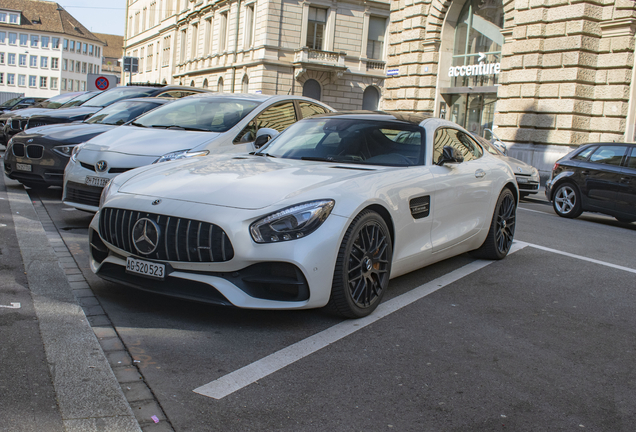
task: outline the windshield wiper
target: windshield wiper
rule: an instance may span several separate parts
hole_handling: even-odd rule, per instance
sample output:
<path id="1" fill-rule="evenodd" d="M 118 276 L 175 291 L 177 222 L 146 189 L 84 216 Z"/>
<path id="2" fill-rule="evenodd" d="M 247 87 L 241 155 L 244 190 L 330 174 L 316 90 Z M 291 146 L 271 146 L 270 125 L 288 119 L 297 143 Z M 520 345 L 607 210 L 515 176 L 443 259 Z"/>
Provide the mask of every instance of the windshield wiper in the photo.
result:
<path id="1" fill-rule="evenodd" d="M 320 157 L 307 156 L 299 158 L 302 160 L 315 161 L 331 162 L 335 162 L 335 160 L 331 157 Z"/>
<path id="2" fill-rule="evenodd" d="M 259 156 L 263 156 L 272 158 L 276 158 L 277 157 L 268 153 L 256 152 L 252 154 Z"/>
<path id="3" fill-rule="evenodd" d="M 131 122 L 130 124 L 134 126 L 141 127 L 147 128 L 145 127 L 148 127 L 144 125 L 137 122 Z"/>
<path id="4" fill-rule="evenodd" d="M 149 127 L 156 128 L 175 129 L 182 130 L 197 131 L 201 131 L 210 132 L 209 129 L 198 128 L 194 127 L 189 127 L 177 125 L 152 125 Z"/>

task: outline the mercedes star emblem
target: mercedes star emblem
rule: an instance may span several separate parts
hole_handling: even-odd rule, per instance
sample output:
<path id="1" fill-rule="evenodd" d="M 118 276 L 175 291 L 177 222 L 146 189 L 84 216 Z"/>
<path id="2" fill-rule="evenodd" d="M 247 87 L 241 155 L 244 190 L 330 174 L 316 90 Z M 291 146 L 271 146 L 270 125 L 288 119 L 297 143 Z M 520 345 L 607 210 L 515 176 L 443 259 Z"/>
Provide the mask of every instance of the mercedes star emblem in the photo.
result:
<path id="1" fill-rule="evenodd" d="M 106 161 L 100 160 L 102 161 L 98 161 L 95 165 L 95 168 L 97 172 L 104 172 L 107 170 L 108 166 Z"/>
<path id="2" fill-rule="evenodd" d="M 133 244 L 138 252 L 144 255 L 149 255 L 155 251 L 159 242 L 159 226 L 153 221 L 147 218 L 141 218 L 134 224 L 132 232 Z"/>

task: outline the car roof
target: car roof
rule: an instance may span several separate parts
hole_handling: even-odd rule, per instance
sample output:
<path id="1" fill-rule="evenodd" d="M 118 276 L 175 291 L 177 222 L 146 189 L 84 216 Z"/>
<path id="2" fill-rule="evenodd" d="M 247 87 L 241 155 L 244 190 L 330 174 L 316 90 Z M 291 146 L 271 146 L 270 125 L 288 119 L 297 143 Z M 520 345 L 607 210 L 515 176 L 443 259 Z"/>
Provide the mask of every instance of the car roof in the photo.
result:
<path id="1" fill-rule="evenodd" d="M 177 100 L 177 99 L 173 98 L 163 97 L 135 97 L 137 98 L 122 99 L 113 103 L 114 104 L 129 102 L 139 102 L 150 103 L 163 104 Z"/>
<path id="2" fill-rule="evenodd" d="M 391 121 L 403 122 L 415 125 L 419 125 L 423 121 L 434 117 L 428 114 L 391 111 L 369 111 L 359 110 L 357 111 L 341 111 L 317 115 L 310 117 L 313 118 L 323 118 L 327 117 L 332 118 L 343 118 L 355 120 Z"/>

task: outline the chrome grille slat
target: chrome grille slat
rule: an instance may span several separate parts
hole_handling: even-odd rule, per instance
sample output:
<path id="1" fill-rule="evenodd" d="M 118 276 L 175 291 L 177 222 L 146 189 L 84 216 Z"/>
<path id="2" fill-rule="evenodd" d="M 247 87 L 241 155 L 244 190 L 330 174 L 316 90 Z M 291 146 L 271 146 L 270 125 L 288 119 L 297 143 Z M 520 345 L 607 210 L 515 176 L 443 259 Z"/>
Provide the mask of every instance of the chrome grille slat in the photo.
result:
<path id="1" fill-rule="evenodd" d="M 189 262 L 193 261 L 191 259 L 190 252 L 189 239 L 190 235 L 191 221 L 189 220 L 187 225 L 186 232 L 186 252 L 188 260 Z"/>
<path id="2" fill-rule="evenodd" d="M 213 253 L 212 240 L 212 238 L 214 225 L 211 225 L 209 231 L 209 240 L 208 244 L 209 248 L 210 260 L 212 262 L 216 261 L 214 259 Z"/>
<path id="3" fill-rule="evenodd" d="M 175 246 L 177 257 L 177 261 L 180 261 L 179 248 L 179 240 L 178 242 L 179 237 L 178 233 L 181 221 L 181 219 L 180 218 L 177 222 L 176 228 L 175 231 Z"/>
<path id="4" fill-rule="evenodd" d="M 168 217 L 167 220 L 164 238 L 165 242 L 164 243 L 165 246 L 166 260 L 170 260 L 170 258 L 168 246 L 168 240 L 170 221 L 171 217 Z"/>
<path id="5" fill-rule="evenodd" d="M 197 250 L 199 261 L 200 262 L 202 262 L 203 261 L 201 255 L 200 248 L 201 230 L 203 222 L 199 222 L 199 224 L 197 232 Z"/>
<path id="6" fill-rule="evenodd" d="M 224 231 L 221 236 L 221 253 L 222 259 L 223 261 L 227 261 L 226 257 L 225 244 L 226 234 Z"/>

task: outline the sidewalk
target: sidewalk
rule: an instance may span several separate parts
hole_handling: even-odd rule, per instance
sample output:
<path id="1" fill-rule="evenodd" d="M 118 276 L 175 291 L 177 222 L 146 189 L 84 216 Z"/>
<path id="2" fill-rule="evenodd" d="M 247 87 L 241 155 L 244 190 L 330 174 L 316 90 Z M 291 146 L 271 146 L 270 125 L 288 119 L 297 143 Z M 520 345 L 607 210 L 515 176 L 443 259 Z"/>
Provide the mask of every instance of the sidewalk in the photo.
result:
<path id="1" fill-rule="evenodd" d="M 0 174 L 0 296 L 0 374 L 0 429 L 15 431 L 112 431 L 117 432 L 142 431 L 87 320 L 59 263 L 57 253 L 51 246 L 30 199 L 23 186 Z"/>

